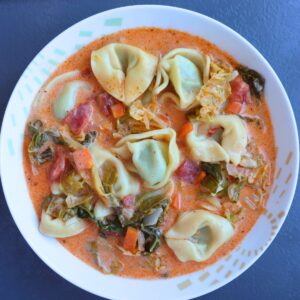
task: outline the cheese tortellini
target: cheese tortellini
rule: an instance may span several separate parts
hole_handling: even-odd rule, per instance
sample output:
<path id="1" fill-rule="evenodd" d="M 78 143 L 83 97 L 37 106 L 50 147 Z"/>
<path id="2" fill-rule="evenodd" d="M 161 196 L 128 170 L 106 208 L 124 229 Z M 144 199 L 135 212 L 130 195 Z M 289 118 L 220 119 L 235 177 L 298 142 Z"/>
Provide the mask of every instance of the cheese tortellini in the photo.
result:
<path id="1" fill-rule="evenodd" d="M 48 93 L 52 91 L 56 86 L 61 84 L 64 82 L 74 78 L 80 75 L 80 71 L 79 70 L 75 70 L 73 71 L 67 72 L 57 76 L 52 79 L 46 86 L 41 88 L 33 102 L 33 107 L 37 108 L 41 105 L 45 103 Z"/>
<path id="2" fill-rule="evenodd" d="M 166 232 L 165 237 L 168 246 L 172 249 L 179 260 L 183 262 L 190 261 L 195 261 L 199 262 L 204 261 L 211 257 L 215 251 L 233 236 L 234 232 L 233 226 L 231 224 L 227 219 L 204 210 L 196 210 L 182 213 L 181 214 L 174 225 Z"/>
<path id="3" fill-rule="evenodd" d="M 179 164 L 180 156 L 178 147 L 176 143 L 176 132 L 170 128 L 163 129 L 155 130 L 137 134 L 132 134 L 125 137 L 118 142 L 114 151 L 117 154 L 123 159 L 128 160 L 132 160 L 132 169 L 136 172 L 144 179 L 146 187 L 154 189 L 159 188 L 165 185 L 174 171 L 175 171 Z"/>
<path id="4" fill-rule="evenodd" d="M 151 83 L 154 77 L 156 70 L 158 61 L 157 57 L 136 47 L 120 43 L 112 43 L 92 52 L 91 59 L 91 66 L 95 76 L 105 91 L 112 95 L 112 96 L 128 105 L 144 93 Z"/>
<path id="5" fill-rule="evenodd" d="M 208 137 L 204 134 L 197 134 L 197 124 L 193 124 L 193 131 L 188 134 L 186 138 L 187 143 L 190 148 L 192 157 L 197 160 L 211 163 L 220 161 L 231 162 L 236 165 L 240 162 L 242 154 L 245 150 L 247 145 L 247 131 L 241 119 L 235 115 L 220 115 L 212 118 L 208 123 L 213 126 L 221 126 L 224 130 L 221 140 L 221 145 L 213 139 Z"/>
<path id="6" fill-rule="evenodd" d="M 176 102 L 181 109 L 187 109 L 193 106 L 196 96 L 199 92 L 202 86 L 208 79 L 210 66 L 210 58 L 197 50 L 185 48 L 178 48 L 171 51 L 163 57 L 158 66 L 158 69 L 154 93 L 158 94 L 166 88 L 170 79 L 179 98 Z"/>
<path id="7" fill-rule="evenodd" d="M 139 183 L 136 178 L 129 174 L 121 160 L 116 157 L 110 152 L 96 145 L 92 145 L 90 148 L 90 151 L 93 157 L 94 163 L 97 169 L 101 172 L 101 168 L 106 162 L 110 163 L 115 170 L 111 169 L 110 172 L 116 171 L 116 180 L 112 187 L 112 193 L 116 196 L 121 198 L 125 196 L 130 194 L 134 195 L 138 194 L 139 190 Z"/>
<path id="8" fill-rule="evenodd" d="M 223 147 L 219 143 L 213 139 L 206 136 L 206 134 L 197 134 L 197 124 L 193 124 L 193 130 L 187 135 L 186 140 L 187 144 L 190 148 L 191 154 L 194 159 L 205 162 L 211 162 L 211 163 L 223 161 L 229 162 L 229 157 L 227 153 Z"/>
<path id="9" fill-rule="evenodd" d="M 71 218 L 66 221 L 64 221 L 58 218 L 53 218 L 49 215 L 43 210 L 42 213 L 41 220 L 39 228 L 40 232 L 45 235 L 57 238 L 64 238 L 76 235 L 80 233 L 84 230 L 85 230 L 87 225 L 85 221 L 76 216 L 75 216 Z"/>
<path id="10" fill-rule="evenodd" d="M 91 91 L 91 87 L 87 82 L 79 80 L 75 80 L 77 81 L 72 81 L 65 84 L 59 92 L 57 96 L 53 105 L 53 112 L 55 116 L 58 120 L 61 120 L 65 118 L 69 111 L 73 109 L 76 104 L 78 93 L 83 90 L 88 93 L 92 92 Z"/>

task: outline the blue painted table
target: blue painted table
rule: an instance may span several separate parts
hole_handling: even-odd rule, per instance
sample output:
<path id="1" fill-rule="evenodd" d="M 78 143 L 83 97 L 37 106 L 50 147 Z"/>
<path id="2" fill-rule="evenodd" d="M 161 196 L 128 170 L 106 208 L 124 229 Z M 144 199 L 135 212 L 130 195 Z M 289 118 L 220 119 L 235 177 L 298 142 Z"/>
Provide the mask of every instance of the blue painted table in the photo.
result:
<path id="1" fill-rule="evenodd" d="M 164 4 L 182 7 L 196 11 L 217 19 L 234 29 L 251 42 L 265 57 L 271 64 L 279 76 L 288 93 L 297 118 L 300 119 L 299 90 L 300 84 L 300 0 L 264 0 L 249 0 L 245 1 L 235 0 L 152 1 L 148 0 L 149 4 Z M 0 24 L 1 32 L 0 55 L 0 106 L 2 118 L 8 100 L 16 82 L 27 65 L 40 49 L 59 33 L 73 24 L 95 13 L 120 6 L 140 4 L 144 1 L 135 0 L 111 1 L 73 0 L 51 0 L 45 1 L 25 0 L 0 0 Z M 223 288 L 203 297 L 203 299 L 273 299 L 282 299 L 291 300 L 300 299 L 300 228 L 299 224 L 300 204 L 298 200 L 300 196 L 299 186 L 291 211 L 280 233 L 265 254 L 244 274 Z M 0 299 L 6 300 L 15 299 L 29 300 L 68 299 L 100 299 L 67 282 L 47 267 L 32 251 L 22 237 L 11 217 L 1 189 L 0 217 Z"/>

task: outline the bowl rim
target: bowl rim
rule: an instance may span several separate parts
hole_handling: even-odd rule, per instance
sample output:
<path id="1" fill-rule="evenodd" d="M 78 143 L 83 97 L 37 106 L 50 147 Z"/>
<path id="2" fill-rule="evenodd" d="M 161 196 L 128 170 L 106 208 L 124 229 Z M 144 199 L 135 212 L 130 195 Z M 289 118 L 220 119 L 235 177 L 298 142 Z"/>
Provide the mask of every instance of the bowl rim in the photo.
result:
<path id="1" fill-rule="evenodd" d="M 23 237 L 32 249 L 43 262 L 60 276 L 69 282 L 82 289 L 98 296 L 100 295 L 92 291 L 82 284 L 71 278 L 62 270 L 58 268 L 45 256 L 37 250 L 29 235 L 25 233 L 22 227 L 18 225 L 18 221 L 15 217 L 14 210 L 11 204 L 7 199 L 9 198 L 7 187 L 3 183 L 2 179 L 5 172 L 3 165 L 1 161 L 5 159 L 3 150 L 4 144 L 2 131 L 4 125 L 7 121 L 8 115 L 7 111 L 12 102 L 11 100 L 16 88 L 32 60 L 50 44 L 70 30 L 88 20 L 97 16 L 106 14 L 107 13 L 126 13 L 126 10 L 140 10 L 155 9 L 164 10 L 169 12 L 172 11 L 201 17 L 209 22 L 213 23 L 219 27 L 221 27 L 236 37 L 249 47 L 265 64 L 265 66 L 272 75 L 275 80 L 285 99 L 285 104 L 291 117 L 290 124 L 291 122 L 296 139 L 296 149 L 294 149 L 296 164 L 295 168 L 296 174 L 291 181 L 291 196 L 288 200 L 285 208 L 286 214 L 280 221 L 277 228 L 276 233 L 272 238 L 270 242 L 259 255 L 252 258 L 243 270 L 238 271 L 235 275 L 228 279 L 225 279 L 219 283 L 207 289 L 205 295 L 227 284 L 239 276 L 254 264 L 268 248 L 280 230 L 287 216 L 294 198 L 296 189 L 299 172 L 299 137 L 294 113 L 288 96 L 279 78 L 267 60 L 254 46 L 238 33 L 226 25 L 216 20 L 201 13 L 194 11 L 178 7 L 165 5 L 129 5 L 115 8 L 96 13 L 73 24 L 49 41 L 34 57 L 28 64 L 15 85 L 7 104 L 1 126 L 0 147 L 0 167 L 1 181 L 6 202 L 14 221 Z M 187 299 L 187 296 L 191 298 L 198 297 L 200 292 L 191 292 L 187 295 L 178 295 L 175 299 Z M 104 290 L 102 296 L 111 299 L 122 299 L 120 298 L 111 298 Z"/>

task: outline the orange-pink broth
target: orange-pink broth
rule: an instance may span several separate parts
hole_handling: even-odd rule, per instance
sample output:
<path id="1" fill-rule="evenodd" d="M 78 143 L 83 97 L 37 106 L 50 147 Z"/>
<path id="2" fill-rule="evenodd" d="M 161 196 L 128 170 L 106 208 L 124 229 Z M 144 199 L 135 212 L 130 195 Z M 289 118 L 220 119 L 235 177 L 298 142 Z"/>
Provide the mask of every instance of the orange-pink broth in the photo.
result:
<path id="1" fill-rule="evenodd" d="M 118 32 L 101 38 L 94 41 L 77 52 L 59 66 L 49 80 L 60 74 L 78 69 L 82 73 L 74 78 L 85 80 L 92 85 L 95 93 L 99 93 L 103 90 L 93 75 L 90 65 L 91 52 L 113 42 L 119 42 L 133 45 L 153 54 L 160 56 L 175 48 L 181 47 L 198 49 L 204 53 L 229 63 L 233 66 L 237 66 L 237 62 L 228 54 L 218 48 L 213 44 L 199 37 L 171 29 L 166 30 L 157 28 L 138 28 Z M 154 256 L 159 256 L 164 268 L 163 274 L 153 267 L 153 258 L 146 256 L 126 256 L 115 246 L 113 251 L 122 263 L 124 267 L 118 274 L 122 276 L 137 278 L 157 278 L 163 276 L 171 277 L 189 273 L 202 269 L 212 264 L 222 257 L 226 255 L 238 245 L 252 227 L 263 212 L 263 208 L 255 210 L 244 204 L 244 208 L 240 221 L 236 224 L 234 236 L 222 246 L 207 260 L 203 262 L 180 262 L 164 240 Z M 249 136 L 254 137 L 256 142 L 268 163 L 270 167 L 270 184 L 273 180 L 276 155 L 276 151 L 272 125 L 268 108 L 264 98 L 262 105 L 247 104 L 243 112 L 248 114 L 262 117 L 265 123 L 265 129 L 261 130 L 255 124 L 247 123 Z M 24 150 L 24 167 L 28 186 L 34 207 L 38 215 L 41 216 L 41 205 L 43 200 L 50 192 L 50 183 L 48 178 L 50 162 L 40 166 L 36 172 L 32 168 L 27 151 L 29 137 L 25 131 Z M 88 227 L 85 231 L 75 236 L 57 240 L 74 255 L 93 267 L 98 268 L 95 259 L 88 246 L 89 242 L 95 240 L 99 234 L 95 223 L 89 222 Z M 164 231 L 172 225 L 180 212 L 201 208 L 201 199 L 197 193 L 199 189 L 196 185 L 186 184 L 173 177 L 176 182 L 177 192 L 181 194 L 181 207 L 179 211 L 171 207 L 162 227 Z M 100 132 L 96 142 L 107 148 L 115 144 L 117 140 L 112 137 L 113 124 L 111 119 L 102 115 L 95 101 L 93 115 L 94 129 Z M 47 102 L 39 109 L 32 108 L 28 121 L 38 119 L 43 120 L 45 127 L 55 127 L 62 130 L 63 125 L 54 118 L 52 111 L 53 100 L 60 86 L 58 86 L 46 96 Z M 171 121 L 171 127 L 178 131 L 186 120 L 184 113 L 177 109 L 173 102 L 166 102 L 161 109 L 163 113 L 167 114 Z M 109 242 L 113 245 L 122 244 L 122 237 L 108 237 Z M 189 154 L 183 142 L 178 142 L 179 148 L 184 156 Z M 78 103 L 86 101 L 86 96 L 82 93 L 79 97 Z M 242 192 L 242 198 L 247 196 L 247 192 Z M 265 196 L 265 202 L 269 196 L 268 191 Z"/>

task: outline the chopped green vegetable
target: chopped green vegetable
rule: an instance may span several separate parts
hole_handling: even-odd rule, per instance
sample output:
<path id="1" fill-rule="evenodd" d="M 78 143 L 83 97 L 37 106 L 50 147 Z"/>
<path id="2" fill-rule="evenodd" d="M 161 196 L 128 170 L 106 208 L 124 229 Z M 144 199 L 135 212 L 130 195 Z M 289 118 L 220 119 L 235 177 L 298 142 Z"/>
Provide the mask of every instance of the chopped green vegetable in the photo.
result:
<path id="1" fill-rule="evenodd" d="M 238 202 L 240 195 L 240 193 L 242 189 L 244 186 L 245 182 L 243 181 L 242 181 L 238 183 L 232 183 L 228 186 L 227 193 L 230 200 L 235 203 Z"/>
<path id="2" fill-rule="evenodd" d="M 48 161 L 52 160 L 54 156 L 54 152 L 52 143 L 60 144 L 63 143 L 60 134 L 57 130 L 44 130 L 43 124 L 40 120 L 36 120 L 28 123 L 28 131 L 31 138 L 31 142 L 29 143 L 28 150 L 29 156 L 32 162 L 40 165 Z"/>
<path id="3" fill-rule="evenodd" d="M 203 163 L 205 162 L 201 163 L 201 169 L 206 172 L 206 175 L 201 184 L 210 194 L 214 196 L 219 193 L 223 191 L 226 187 L 227 185 L 227 181 L 225 175 L 225 173 L 222 168 L 221 164 Z"/>
<path id="4" fill-rule="evenodd" d="M 33 154 L 35 155 L 31 157 L 40 165 L 48 161 L 51 161 L 53 159 L 54 155 L 54 150 L 50 147 L 43 151 L 44 152 Z"/>
<path id="5" fill-rule="evenodd" d="M 34 161 L 39 157 L 41 149 L 44 144 L 44 143 L 48 141 L 48 136 L 42 132 L 38 132 L 33 135 L 30 143 L 28 147 L 28 150 L 30 158 Z"/>
<path id="6" fill-rule="evenodd" d="M 37 120 L 30 122 L 28 125 L 28 131 L 31 136 L 32 136 L 37 133 L 41 131 L 43 127 L 43 123 L 39 120 Z"/>
<path id="7" fill-rule="evenodd" d="M 63 176 L 61 180 L 61 185 L 62 189 L 66 195 L 71 195 L 79 197 L 80 196 L 87 195 L 89 192 L 89 187 L 88 185 L 81 176 L 74 171 L 72 171 Z"/>
<path id="8" fill-rule="evenodd" d="M 84 207 L 79 206 L 77 210 L 77 216 L 80 218 L 84 219 L 88 218 L 93 219 L 93 214 L 88 210 Z"/>
<path id="9" fill-rule="evenodd" d="M 95 140 L 97 136 L 97 132 L 96 131 L 92 131 L 88 133 L 87 133 L 84 138 L 85 139 L 81 142 L 84 146 L 88 147 L 93 143 L 94 143 Z"/>
<path id="10" fill-rule="evenodd" d="M 113 232 L 113 233 L 122 234 L 123 234 L 125 229 L 124 228 L 120 222 L 117 216 L 113 215 L 107 217 L 102 220 L 97 221 L 97 224 L 101 233 L 105 235 L 105 234 Z"/>
<path id="11" fill-rule="evenodd" d="M 265 79 L 258 72 L 254 70 L 244 66 L 239 66 L 238 69 L 239 73 L 242 77 L 245 82 L 249 85 L 251 94 L 255 96 L 257 100 L 261 102 L 264 89 Z"/>
<path id="12" fill-rule="evenodd" d="M 102 166 L 102 175 L 103 173 L 102 179 L 102 183 L 105 193 L 112 193 L 113 191 L 113 186 L 116 182 L 118 178 L 117 174 L 118 174 L 116 169 L 114 165 L 110 161 L 106 161 Z"/>
<path id="13" fill-rule="evenodd" d="M 74 207 L 88 203 L 91 203 L 93 199 L 93 195 L 73 196 L 75 195 L 73 195 L 69 194 L 65 200 L 68 207 L 69 208 L 74 208 Z"/>
<path id="14" fill-rule="evenodd" d="M 53 218 L 58 218 L 62 220 L 62 221 L 66 221 L 76 215 L 76 210 L 72 209 L 69 209 L 67 206 L 64 198 L 53 195 L 48 195 L 50 196 L 46 197 L 43 203 L 43 208 L 47 214 Z"/>
<path id="15" fill-rule="evenodd" d="M 133 217 L 128 221 L 127 221 L 130 225 L 131 224 L 141 223 L 145 217 L 151 214 L 156 209 L 160 207 L 164 208 L 163 209 L 167 208 L 169 204 L 169 200 L 166 196 L 166 192 L 164 188 L 154 191 L 147 192 L 136 198 L 135 207 L 135 211 Z M 126 222 L 126 220 L 122 220 Z"/>
<path id="16" fill-rule="evenodd" d="M 95 165 L 92 168 L 92 180 L 93 186 L 96 192 L 100 197 L 104 197 L 105 195 L 104 189 L 100 178 L 98 170 Z"/>
<path id="17" fill-rule="evenodd" d="M 93 166 L 92 169 L 92 181 L 93 187 L 95 191 L 100 198 L 107 206 L 112 207 L 118 207 L 119 205 L 120 200 L 115 196 L 111 193 L 106 193 L 104 189 L 103 184 L 99 175 L 98 168 L 97 170 L 96 166 Z M 108 184 L 107 184 L 106 188 L 108 189 L 112 188 L 112 186 Z"/>
<path id="18" fill-rule="evenodd" d="M 145 246 L 144 244 L 145 252 L 148 253 L 153 253 L 160 245 L 161 234 L 161 230 L 159 228 L 152 226 L 143 226 L 142 224 L 141 230 L 145 236 Z"/>
<path id="19" fill-rule="evenodd" d="M 64 143 L 63 137 L 61 136 L 60 132 L 56 129 L 49 129 L 44 132 L 48 137 L 52 139 L 52 140 L 55 144 L 59 144 L 63 145 Z"/>
<path id="20" fill-rule="evenodd" d="M 233 224 L 233 225 L 239 221 L 242 210 L 242 207 L 240 207 L 240 209 L 235 212 L 229 211 L 231 210 L 226 210 L 225 212 L 225 216 L 227 220 Z"/>

